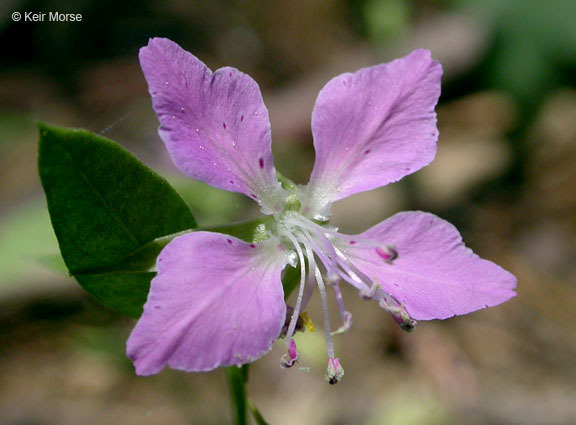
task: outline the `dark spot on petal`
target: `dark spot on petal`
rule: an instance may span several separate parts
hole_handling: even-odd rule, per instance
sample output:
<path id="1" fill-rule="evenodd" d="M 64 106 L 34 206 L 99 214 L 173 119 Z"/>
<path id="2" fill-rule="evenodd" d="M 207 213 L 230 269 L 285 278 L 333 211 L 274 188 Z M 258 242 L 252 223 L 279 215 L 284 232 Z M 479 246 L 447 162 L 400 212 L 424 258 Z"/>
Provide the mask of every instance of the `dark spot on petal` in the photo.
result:
<path id="1" fill-rule="evenodd" d="M 260 158 L 259 161 L 259 165 L 262 170 L 264 167 L 264 162 L 263 158 Z"/>
<path id="2" fill-rule="evenodd" d="M 356 241 L 351 241 L 349 242 L 351 246 L 352 245 L 356 244 Z"/>
<path id="3" fill-rule="evenodd" d="M 222 124 L 224 129 L 226 129 L 226 124 L 224 121 Z"/>
<path id="4" fill-rule="evenodd" d="M 250 244 L 250 245 L 251 248 L 255 248 L 255 245 L 254 244 Z"/>
<path id="5" fill-rule="evenodd" d="M 229 72 L 229 77 L 232 77 L 232 72 Z"/>
<path id="6" fill-rule="evenodd" d="M 240 120 L 242 123 L 244 119 L 244 115 L 241 115 Z"/>
<path id="7" fill-rule="evenodd" d="M 158 306 L 153 307 L 156 309 L 160 309 L 163 307 L 156 305 Z"/>
<path id="8" fill-rule="evenodd" d="M 372 150 L 368 149 L 364 152 L 365 155 L 370 153 L 371 151 Z"/>
<path id="9" fill-rule="evenodd" d="M 228 239 L 227 238 L 227 242 L 230 244 L 232 244 L 232 240 Z"/>
<path id="10" fill-rule="evenodd" d="M 234 184 L 234 181 L 230 180 L 229 182 L 232 184 Z"/>
<path id="11" fill-rule="evenodd" d="M 410 168 L 405 168 L 405 171 L 410 171 Z"/>
<path id="12" fill-rule="evenodd" d="M 251 192 L 250 196 L 255 199 L 257 199 L 257 195 L 256 195 L 252 193 Z"/>

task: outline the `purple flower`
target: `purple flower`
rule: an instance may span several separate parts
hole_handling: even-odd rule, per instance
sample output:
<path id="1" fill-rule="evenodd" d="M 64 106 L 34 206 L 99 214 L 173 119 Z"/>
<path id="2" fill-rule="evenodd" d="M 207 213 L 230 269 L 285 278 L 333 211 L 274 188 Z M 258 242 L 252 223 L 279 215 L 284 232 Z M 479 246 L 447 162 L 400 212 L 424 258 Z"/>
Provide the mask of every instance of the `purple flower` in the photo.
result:
<path id="1" fill-rule="evenodd" d="M 441 66 L 430 58 L 430 51 L 419 49 L 400 59 L 333 78 L 320 92 L 311 118 L 316 160 L 309 184 L 302 186 L 287 184 L 284 189 L 278 181 L 272 158 L 269 116 L 256 82 L 247 75 L 228 66 L 212 73 L 201 61 L 168 39 L 153 39 L 140 52 L 140 60 L 160 124 L 159 133 L 176 165 L 187 175 L 221 189 L 243 193 L 258 202 L 264 214 L 273 215 L 275 225 L 269 228 L 266 239 L 252 245 L 229 235 L 200 231 L 179 236 L 166 246 L 157 259 L 157 276 L 153 279 L 144 312 L 128 340 L 127 354 L 134 362 L 138 375 L 152 375 L 166 366 L 187 371 L 207 371 L 220 366 L 242 365 L 253 361 L 267 353 L 284 328 L 288 351 L 281 364 L 288 367 L 299 359 L 293 337 L 297 322 L 317 286 L 322 301 L 328 358 L 326 380 L 335 384 L 345 373 L 333 349 L 332 335 L 346 331 L 352 324 L 352 315 L 345 309 L 338 282 L 346 282 L 355 287 L 363 298 L 374 300 L 404 328 L 410 331 L 418 320 L 443 319 L 499 304 L 514 296 L 515 277 L 492 262 L 480 258 L 464 245 L 456 228 L 440 218 L 425 212 L 401 212 L 357 236 L 343 235 L 328 224 L 331 203 L 347 196 L 395 182 L 429 164 L 435 156 L 438 133 L 434 109 L 440 94 Z M 289 264 L 302 270 L 296 302 L 286 324 L 286 308 L 281 278 L 284 267 Z M 334 290 L 343 326 L 331 332 L 326 296 L 329 289 Z"/>

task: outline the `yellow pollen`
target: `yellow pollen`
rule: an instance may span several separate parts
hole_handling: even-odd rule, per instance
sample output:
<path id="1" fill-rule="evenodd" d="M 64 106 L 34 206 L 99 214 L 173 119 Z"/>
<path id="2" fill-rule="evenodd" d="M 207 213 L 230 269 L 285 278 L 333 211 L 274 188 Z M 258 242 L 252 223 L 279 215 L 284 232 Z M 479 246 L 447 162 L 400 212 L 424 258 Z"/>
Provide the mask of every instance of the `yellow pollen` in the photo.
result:
<path id="1" fill-rule="evenodd" d="M 300 315 L 304 322 L 304 327 L 310 332 L 314 332 L 315 328 L 315 327 L 311 319 L 307 313 L 306 312 L 302 312 Z"/>

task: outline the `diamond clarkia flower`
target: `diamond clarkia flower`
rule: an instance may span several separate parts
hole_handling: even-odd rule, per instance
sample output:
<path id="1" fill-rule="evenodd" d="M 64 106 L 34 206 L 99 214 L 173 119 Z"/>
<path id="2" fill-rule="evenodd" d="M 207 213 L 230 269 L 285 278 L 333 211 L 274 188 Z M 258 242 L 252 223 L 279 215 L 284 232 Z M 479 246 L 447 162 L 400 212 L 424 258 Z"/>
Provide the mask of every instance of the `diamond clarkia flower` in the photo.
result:
<path id="1" fill-rule="evenodd" d="M 257 83 L 243 72 L 227 67 L 211 72 L 205 64 L 170 40 L 156 38 L 140 51 L 140 61 L 160 124 L 159 133 L 177 167 L 186 175 L 225 190 L 242 193 L 256 201 L 264 214 L 274 217 L 265 240 L 251 244 L 228 235 L 203 231 L 191 232 L 175 238 L 161 252 L 144 311 L 128 341 L 126 350 L 139 375 L 153 375 L 166 366 L 187 371 L 208 371 L 217 367 L 247 364 L 266 354 L 276 339 L 283 336 L 288 350 L 281 363 L 286 368 L 296 363 L 299 356 L 293 337 L 315 287 L 321 296 L 328 363 L 325 380 L 335 384 L 345 373 L 334 351 L 332 335 L 344 332 L 352 325 L 352 314 L 345 308 L 339 286 L 342 281 L 355 287 L 363 298 L 373 300 L 408 331 L 420 320 L 443 319 L 502 303 L 515 295 L 516 277 L 495 264 L 480 258 L 464 245 L 455 226 L 426 212 L 401 212 L 356 236 L 345 235 L 329 225 L 331 203 L 351 195 L 395 182 L 429 164 L 435 156 L 438 134 L 434 109 L 440 94 L 441 66 L 431 59 L 430 51 L 419 49 L 400 59 L 332 78 L 319 94 L 311 117 L 316 159 L 308 185 L 279 184 L 273 162 L 269 117 Z M 281 277 L 286 265 L 300 268 L 300 280 L 294 306 L 286 308 Z M 342 325 L 332 332 L 327 300 L 329 290 L 335 293 Z"/>

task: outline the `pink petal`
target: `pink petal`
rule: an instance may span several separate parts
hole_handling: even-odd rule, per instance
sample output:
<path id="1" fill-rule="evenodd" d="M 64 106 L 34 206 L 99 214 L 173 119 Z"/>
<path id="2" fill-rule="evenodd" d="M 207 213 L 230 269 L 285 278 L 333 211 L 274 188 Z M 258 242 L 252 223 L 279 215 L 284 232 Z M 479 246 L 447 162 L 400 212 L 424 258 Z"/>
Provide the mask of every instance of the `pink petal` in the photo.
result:
<path id="1" fill-rule="evenodd" d="M 513 275 L 492 262 L 480 258 L 465 246 L 457 229 L 449 223 L 432 214 L 421 212 L 402 212 L 375 226 L 359 236 L 386 245 L 394 245 L 399 256 L 389 265 L 377 251 L 378 248 L 357 244 L 346 249 L 350 259 L 358 268 L 372 278 L 377 279 L 384 290 L 389 293 L 401 303 L 405 303 L 405 308 L 412 318 L 419 320 L 442 319 L 471 312 L 482 308 L 496 305 L 508 300 L 516 295 L 514 291 L 517 281 Z"/>
<path id="2" fill-rule="evenodd" d="M 435 156 L 438 134 L 434 109 L 439 97 L 442 69 L 440 64 L 432 60 L 429 50 L 419 49 L 398 60 L 335 77 L 320 91 L 312 116 L 312 128 L 316 153 L 316 159 L 304 205 L 310 217 L 319 212 L 328 213 L 329 203 L 357 193 L 395 182 L 429 164 Z"/>
<path id="3" fill-rule="evenodd" d="M 159 131 L 176 166 L 188 176 L 224 190 L 239 192 L 259 201 L 274 211 L 281 209 L 282 200 L 278 199 L 278 187 L 272 154 L 269 116 L 257 84 L 251 77 L 233 68 L 222 68 L 213 73 L 204 63 L 169 39 L 153 38 L 148 45 L 140 50 L 140 63 L 149 86 L 154 108 L 161 124 Z"/>
<path id="4" fill-rule="evenodd" d="M 240 365 L 251 362 L 267 353 L 280 333 L 285 320 L 285 306 L 281 281 L 281 273 L 287 261 L 286 253 L 273 239 L 254 245 L 226 235 L 208 232 L 195 232 L 178 237 L 164 248 L 157 260 L 158 275 L 153 279 L 144 312 L 127 342 L 127 356 L 133 360 L 138 375 L 149 375 L 157 373 L 166 365 L 172 368 L 188 371 L 208 371 L 220 366 Z"/>

